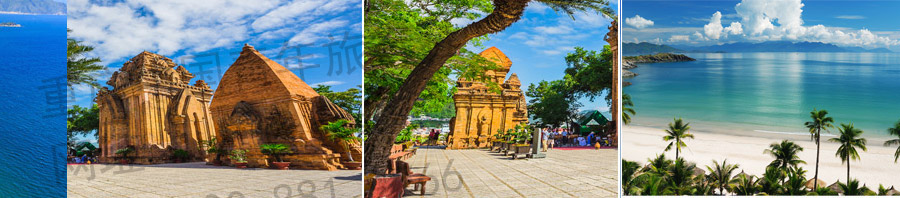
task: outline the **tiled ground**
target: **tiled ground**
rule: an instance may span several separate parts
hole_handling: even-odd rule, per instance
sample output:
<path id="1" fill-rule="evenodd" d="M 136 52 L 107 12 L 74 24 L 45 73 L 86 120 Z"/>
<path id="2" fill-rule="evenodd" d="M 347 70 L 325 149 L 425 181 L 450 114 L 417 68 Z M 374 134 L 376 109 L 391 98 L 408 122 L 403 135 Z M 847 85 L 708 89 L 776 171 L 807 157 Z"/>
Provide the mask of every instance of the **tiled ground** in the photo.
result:
<path id="1" fill-rule="evenodd" d="M 200 163 L 189 163 L 153 165 L 140 165 L 128 166 L 95 164 L 91 165 L 68 165 L 67 176 L 67 197 L 200 197 L 204 198 L 225 197 L 307 197 L 311 195 L 322 198 L 327 197 L 361 197 L 361 171 L 340 170 L 336 171 L 302 170 L 236 169 L 229 167 L 210 166 Z"/>
<path id="2" fill-rule="evenodd" d="M 419 195 L 419 191 L 413 191 L 412 185 L 407 190 L 406 197 L 594 197 L 616 197 L 617 192 L 618 166 L 617 150 L 612 149 L 590 150 L 550 150 L 545 159 L 526 159 L 512 160 L 497 153 L 481 149 L 473 150 L 449 150 L 420 148 L 415 156 L 408 160 L 413 172 L 426 174 L 432 178 L 426 187 L 425 196 Z"/>

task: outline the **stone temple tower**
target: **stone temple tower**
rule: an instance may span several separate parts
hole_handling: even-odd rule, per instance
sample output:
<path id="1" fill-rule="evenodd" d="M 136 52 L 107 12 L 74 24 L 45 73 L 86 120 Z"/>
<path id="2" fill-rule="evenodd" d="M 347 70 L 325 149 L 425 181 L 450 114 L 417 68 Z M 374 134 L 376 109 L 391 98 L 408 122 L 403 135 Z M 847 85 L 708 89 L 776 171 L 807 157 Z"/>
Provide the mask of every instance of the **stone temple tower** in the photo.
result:
<path id="1" fill-rule="evenodd" d="M 134 163 L 145 164 L 165 163 L 172 160 L 173 152 L 178 149 L 187 150 L 195 161 L 205 158 L 205 148 L 201 148 L 202 142 L 215 137 L 214 127 L 208 105 L 212 95 L 210 88 L 203 80 L 199 80 L 193 85 L 189 84 L 193 76 L 183 66 L 177 65 L 170 59 L 164 56 L 144 51 L 126 62 L 107 82 L 113 89 L 104 88 L 99 91 L 95 100 L 99 108 L 99 143 L 102 153 L 100 158 L 101 162 L 110 163 L 116 161 L 116 150 L 128 147 L 134 148 L 135 152 L 131 154 Z"/>
<path id="2" fill-rule="evenodd" d="M 266 57 L 249 45 L 245 45 L 238 58 L 225 73 L 216 91 L 210 109 L 213 113 L 218 140 L 222 142 L 220 149 L 233 150 L 239 149 L 247 151 L 248 167 L 261 167 L 268 166 L 268 157 L 261 153 L 260 144 L 286 144 L 292 153 L 282 158 L 286 161 L 291 161 L 291 169 L 309 169 L 332 170 L 343 168 L 341 161 L 347 161 L 352 154 L 354 160 L 361 160 L 362 150 L 359 142 L 351 143 L 349 152 L 341 142 L 328 140 L 324 132 L 318 128 L 334 120 L 345 119 L 355 124 L 353 117 L 348 113 L 317 92 L 285 67 Z"/>
<path id="3" fill-rule="evenodd" d="M 478 54 L 481 56 L 497 64 L 500 68 L 493 70 L 488 70 L 486 74 L 492 82 L 498 84 L 501 88 L 500 93 L 495 92 L 480 82 L 460 78 L 457 82 L 457 91 L 453 96 L 456 109 L 456 116 L 450 120 L 451 131 L 448 137 L 449 143 L 448 149 L 477 148 L 488 146 L 494 135 L 499 130 L 505 131 L 514 127 L 519 124 L 527 121 L 527 108 L 523 92 L 520 88 L 521 84 L 516 74 L 511 74 L 507 80 L 506 76 L 511 67 L 512 63 L 508 57 L 496 47 L 492 47 Z"/>

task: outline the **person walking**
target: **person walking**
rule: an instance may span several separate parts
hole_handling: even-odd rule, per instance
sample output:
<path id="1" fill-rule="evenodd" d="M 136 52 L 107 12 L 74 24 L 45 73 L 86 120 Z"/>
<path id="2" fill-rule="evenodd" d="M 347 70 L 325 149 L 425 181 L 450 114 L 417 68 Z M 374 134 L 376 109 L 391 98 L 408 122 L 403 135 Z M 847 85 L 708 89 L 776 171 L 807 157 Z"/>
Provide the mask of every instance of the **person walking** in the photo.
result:
<path id="1" fill-rule="evenodd" d="M 548 138 L 549 134 L 547 129 L 545 128 L 541 130 L 541 135 L 542 145 L 543 147 L 542 152 L 547 152 L 548 146 Z"/>

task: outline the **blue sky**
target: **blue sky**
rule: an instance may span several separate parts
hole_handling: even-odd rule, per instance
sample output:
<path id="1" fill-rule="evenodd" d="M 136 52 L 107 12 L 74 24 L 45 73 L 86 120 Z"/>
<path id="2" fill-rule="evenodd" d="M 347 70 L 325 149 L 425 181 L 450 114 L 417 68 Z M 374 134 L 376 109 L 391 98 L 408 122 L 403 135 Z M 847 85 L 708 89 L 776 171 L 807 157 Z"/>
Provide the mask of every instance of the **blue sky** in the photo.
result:
<path id="1" fill-rule="evenodd" d="M 832 43 L 836 45 L 869 48 L 888 48 L 896 51 L 900 50 L 900 28 L 895 21 L 900 15 L 896 10 L 900 5 L 900 1 L 812 1 L 790 0 L 694 1 L 659 1 L 625 0 L 622 5 L 622 18 L 624 22 L 622 33 L 622 42 L 645 42 L 681 45 L 709 45 L 738 42 L 787 41 L 802 41 Z"/>
<path id="2" fill-rule="evenodd" d="M 483 48 L 469 46 L 468 49 L 479 52 L 491 46 L 495 46 L 506 54 L 512 62 L 511 73 L 516 73 L 522 84 L 522 89 L 526 90 L 529 84 L 536 84 L 542 80 L 550 81 L 562 79 L 566 65 L 564 58 L 567 54 L 574 51 L 574 47 L 582 47 L 589 50 L 601 51 L 603 46 L 607 44 L 603 39 L 608 31 L 608 27 L 612 19 L 597 14 L 583 13 L 576 14 L 574 20 L 564 13 L 558 13 L 538 2 L 532 2 L 528 7 L 522 19 L 498 34 L 490 35 L 490 40 L 483 43 Z M 591 109 L 605 111 L 609 111 L 609 105 L 601 98 L 597 98 L 594 102 L 590 102 L 587 98 L 583 98 L 581 111 Z M 613 3 L 609 5 L 617 10 L 618 5 Z M 468 20 L 456 24 L 469 24 Z"/>
<path id="3" fill-rule="evenodd" d="M 69 0 L 67 26 L 74 31 L 68 35 L 96 48 L 90 56 L 100 57 L 109 70 L 97 75 L 103 85 L 113 71 L 117 71 L 124 62 L 143 51 L 153 52 L 169 57 L 195 75 L 193 82 L 202 78 L 215 89 L 222 75 L 237 57 L 244 43 L 252 45 L 263 54 L 290 69 L 308 84 L 313 85 L 320 84 L 331 85 L 333 90 L 343 91 L 361 84 L 361 3 L 357 0 L 330 1 L 326 0 L 284 1 L 270 0 L 248 1 L 239 0 L 225 1 L 155 1 L 151 4 L 143 1 L 116 1 L 93 3 L 99 1 Z M 70 93 L 70 105 L 86 106 L 91 104 L 96 91 L 86 86 L 76 86 Z"/>
<path id="4" fill-rule="evenodd" d="M 128 60 L 143 51 L 153 52 L 169 57 L 195 75 L 191 83 L 202 78 L 215 90 L 223 74 L 234 61 L 245 43 L 252 45 L 263 54 L 289 69 L 311 86 L 322 84 L 332 86 L 332 90 L 341 91 L 358 86 L 362 81 L 361 55 L 362 51 L 361 2 L 357 0 L 314 0 L 294 1 L 260 0 L 249 1 L 241 0 L 195 0 L 189 1 L 173 0 L 148 2 L 144 1 L 106 1 L 68 0 L 68 26 L 72 31 L 69 36 L 96 48 L 89 56 L 101 58 L 109 70 L 96 74 L 104 87 L 106 80 Z M 75 86 L 69 92 L 69 105 L 89 106 L 97 91 L 87 86 Z"/>

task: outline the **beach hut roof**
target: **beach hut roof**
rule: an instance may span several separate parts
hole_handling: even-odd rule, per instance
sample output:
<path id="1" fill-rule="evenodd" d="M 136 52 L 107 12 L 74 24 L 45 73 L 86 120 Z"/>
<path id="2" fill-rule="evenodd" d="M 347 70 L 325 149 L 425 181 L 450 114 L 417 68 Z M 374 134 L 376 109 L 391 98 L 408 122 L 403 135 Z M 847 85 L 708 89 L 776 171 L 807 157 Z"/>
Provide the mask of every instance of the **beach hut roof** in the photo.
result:
<path id="1" fill-rule="evenodd" d="M 693 170 L 695 175 L 706 175 L 706 171 L 701 168 L 697 167 L 696 166 Z"/>
<path id="2" fill-rule="evenodd" d="M 900 191 L 897 190 L 892 186 L 888 191 L 886 194 L 888 196 L 900 195 Z"/>
<path id="3" fill-rule="evenodd" d="M 805 185 L 808 189 L 812 189 L 816 186 L 813 184 L 818 183 L 819 188 L 824 187 L 828 184 L 826 182 L 820 179 L 816 180 L 817 179 L 811 179 L 807 181 Z"/>
<path id="4" fill-rule="evenodd" d="M 843 193 L 843 191 L 840 186 L 839 183 L 839 181 L 836 182 L 828 186 L 828 188 L 838 193 Z"/>

